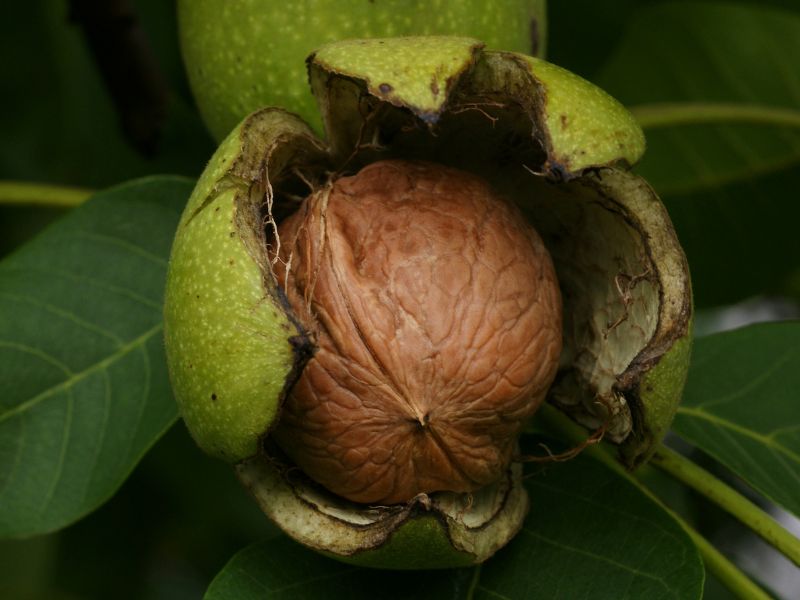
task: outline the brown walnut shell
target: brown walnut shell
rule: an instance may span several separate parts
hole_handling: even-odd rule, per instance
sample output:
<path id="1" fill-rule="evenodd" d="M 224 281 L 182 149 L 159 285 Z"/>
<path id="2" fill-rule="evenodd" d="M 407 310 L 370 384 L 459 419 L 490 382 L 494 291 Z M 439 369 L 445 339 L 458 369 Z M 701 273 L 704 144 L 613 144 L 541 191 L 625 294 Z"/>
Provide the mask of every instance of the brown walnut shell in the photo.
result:
<path id="1" fill-rule="evenodd" d="M 561 349 L 561 300 L 553 263 L 538 234 L 517 211 L 476 175 L 432 163 L 390 160 L 373 163 L 354 176 L 339 178 L 311 195 L 279 228 L 280 250 L 275 272 L 296 315 L 315 341 L 316 350 L 290 394 L 272 438 L 306 474 L 340 496 L 360 503 L 389 504 L 407 501 L 422 493 L 438 491 L 472 492 L 497 480 L 508 467 L 521 427 L 540 405 L 556 373 Z"/>

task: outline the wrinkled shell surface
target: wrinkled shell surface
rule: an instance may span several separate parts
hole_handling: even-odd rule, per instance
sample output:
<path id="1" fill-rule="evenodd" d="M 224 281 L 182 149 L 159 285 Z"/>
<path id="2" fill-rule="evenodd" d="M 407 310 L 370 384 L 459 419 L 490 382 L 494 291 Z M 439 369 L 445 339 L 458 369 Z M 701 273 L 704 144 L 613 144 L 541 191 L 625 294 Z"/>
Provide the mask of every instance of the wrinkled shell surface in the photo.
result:
<path id="1" fill-rule="evenodd" d="M 521 425 L 537 409 L 555 375 L 561 349 L 561 301 L 553 265 L 540 238 L 515 209 L 497 196 L 481 178 L 458 170 L 424 162 L 382 161 L 368 166 L 355 176 L 342 178 L 311 195 L 279 228 L 280 256 L 275 272 L 296 314 L 313 337 L 317 349 L 289 396 L 273 438 L 302 470 L 331 491 L 356 502 L 383 504 L 405 502 L 418 494 L 444 490 L 469 493 L 497 480 L 509 463 Z"/>

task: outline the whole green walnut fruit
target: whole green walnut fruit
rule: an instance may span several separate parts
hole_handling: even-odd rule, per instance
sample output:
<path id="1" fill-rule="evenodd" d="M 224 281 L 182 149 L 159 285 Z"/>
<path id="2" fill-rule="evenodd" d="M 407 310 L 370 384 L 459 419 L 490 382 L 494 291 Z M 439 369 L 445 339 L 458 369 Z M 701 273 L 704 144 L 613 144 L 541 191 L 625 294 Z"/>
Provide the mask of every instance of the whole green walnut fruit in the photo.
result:
<path id="1" fill-rule="evenodd" d="M 364 565 L 395 568 L 446 567 L 480 563 L 508 542 L 522 525 L 528 503 L 513 445 L 522 418 L 534 410 L 543 389 L 546 400 L 592 430 L 601 426 L 630 468 L 645 462 L 674 416 L 686 374 L 690 346 L 691 294 L 688 266 L 664 207 L 646 182 L 626 170 L 644 151 L 644 136 L 627 110 L 599 89 L 558 67 L 518 53 L 488 51 L 472 38 L 428 38 L 343 41 L 323 47 L 309 59 L 309 77 L 328 137 L 324 142 L 297 116 L 273 107 L 249 115 L 224 141 L 202 175 L 181 219 L 172 250 L 165 299 L 165 339 L 173 388 L 187 426 L 202 449 L 231 462 L 266 514 L 296 540 L 336 558 Z M 424 397 L 446 384 L 494 382 L 513 391 L 489 397 L 489 404 L 463 402 L 465 429 L 449 427 L 447 444 L 439 444 L 429 430 L 432 406 Z M 558 322 L 557 311 L 545 310 L 520 327 L 511 326 L 536 296 L 535 273 L 554 273 L 562 299 L 560 355 L 547 358 L 558 342 L 538 344 L 533 338 Z M 385 418 L 386 402 L 373 402 L 373 395 L 408 401 L 407 430 L 391 434 L 358 427 Z M 457 267 L 433 269 L 454 259 L 448 247 L 482 264 L 461 278 Z M 482 190 L 480 202 L 469 192 L 410 198 L 410 189 L 457 190 L 457 186 Z M 472 307 L 489 315 L 485 324 L 460 306 L 470 295 L 480 298 Z M 427 303 L 426 295 L 436 296 L 438 276 L 455 296 Z M 404 451 L 413 435 L 423 436 L 423 456 Z M 382 461 L 391 467 L 386 478 L 361 465 Z M 403 278 L 404 256 L 424 275 Z M 437 466 L 430 485 L 414 469 Z M 481 253 L 504 236 L 514 240 L 487 255 Z M 505 268 L 521 269 L 511 285 L 501 277 Z M 558 289 L 546 286 L 543 295 L 556 304 Z M 494 424 L 505 419 L 503 435 L 494 435 Z M 516 387 L 527 390 L 527 403 L 514 395 Z M 538 237 L 550 257 L 539 260 Z M 389 435 L 393 457 L 379 441 Z M 370 492 L 364 478 L 383 482 Z M 485 222 L 492 239 L 476 234 Z M 438 230 L 419 237 L 417 227 Z M 438 364 L 436 350 L 451 357 Z M 326 480 L 325 461 L 336 475 Z M 426 373 L 425 359 L 437 365 Z"/>
<path id="2" fill-rule="evenodd" d="M 249 113 L 265 106 L 282 106 L 297 114 L 318 130 L 320 125 L 314 100 L 309 92 L 304 60 L 315 49 L 326 43 L 342 39 L 413 35 L 464 35 L 484 40 L 490 47 L 536 55 L 542 54 L 545 46 L 545 0 L 508 0 L 490 4 L 482 0 L 453 0 L 433 6 L 426 0 L 327 0 L 282 2 L 277 0 L 178 0 L 178 13 L 181 48 L 191 87 L 206 125 L 217 140 L 221 140 Z"/>

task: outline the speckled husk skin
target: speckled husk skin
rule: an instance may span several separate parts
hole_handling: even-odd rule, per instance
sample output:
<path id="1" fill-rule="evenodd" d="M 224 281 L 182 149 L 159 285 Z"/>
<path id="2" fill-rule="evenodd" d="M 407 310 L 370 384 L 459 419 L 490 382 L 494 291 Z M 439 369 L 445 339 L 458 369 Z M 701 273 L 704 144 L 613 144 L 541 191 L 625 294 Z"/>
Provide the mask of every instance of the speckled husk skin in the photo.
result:
<path id="1" fill-rule="evenodd" d="M 330 497 L 293 472 L 273 450 L 268 436 L 281 404 L 314 347 L 277 286 L 266 252 L 267 233 L 297 191 L 323 186 L 331 173 L 352 172 L 383 157 L 433 160 L 474 172 L 515 203 L 535 225 L 553 259 L 564 302 L 564 351 L 548 400 L 588 428 L 605 427 L 606 438 L 619 444 L 621 461 L 632 468 L 646 460 L 667 429 L 677 407 L 688 366 L 691 320 L 691 291 L 687 265 L 664 207 L 646 182 L 626 171 L 644 152 L 643 133 L 621 105 L 589 83 L 553 65 L 521 54 L 485 51 L 482 44 L 464 37 L 348 41 L 322 48 L 309 59 L 310 79 L 328 136 L 323 143 L 301 119 L 279 109 L 262 109 L 244 120 L 221 145 L 192 195 L 176 234 L 166 291 L 165 328 L 168 362 L 176 396 L 188 428 L 203 450 L 237 464 L 236 471 L 270 517 L 295 538 L 325 553 L 360 564 L 398 568 L 455 566 L 483 561 L 518 531 L 528 503 L 512 473 L 466 512 L 458 497 L 437 494 L 388 508 L 363 507 Z M 428 547 L 436 560 L 400 560 L 406 543 Z"/>
<path id="2" fill-rule="evenodd" d="M 265 106 L 281 106 L 297 114 L 319 130 L 319 115 L 309 90 L 304 62 L 309 53 L 326 43 L 353 37 L 366 38 L 411 35 L 464 35 L 484 40 L 489 47 L 537 56 L 543 55 L 546 41 L 545 0 L 505 0 L 499 3 L 487 3 L 483 0 L 449 0 L 443 3 L 424 0 L 305 0 L 288 2 L 273 0 L 178 0 L 179 28 L 182 52 L 192 90 L 205 123 L 216 139 L 221 141 L 248 113 Z"/>

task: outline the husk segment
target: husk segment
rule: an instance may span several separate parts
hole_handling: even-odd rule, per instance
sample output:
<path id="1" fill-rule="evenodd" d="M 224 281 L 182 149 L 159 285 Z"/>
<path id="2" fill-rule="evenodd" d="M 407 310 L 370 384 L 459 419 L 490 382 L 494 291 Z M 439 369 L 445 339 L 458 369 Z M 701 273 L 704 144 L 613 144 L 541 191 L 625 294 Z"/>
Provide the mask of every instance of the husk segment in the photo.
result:
<path id="1" fill-rule="evenodd" d="M 502 106 L 524 114 L 528 119 L 526 136 L 535 138 L 544 155 L 542 167 L 547 174 L 557 179 L 570 179 L 586 168 L 610 165 L 632 165 L 638 161 L 645 149 L 643 133 L 627 110 L 606 93 L 572 73 L 542 60 L 514 53 L 483 51 L 483 43 L 467 38 L 439 38 L 432 37 L 382 40 L 351 40 L 323 47 L 309 58 L 310 83 L 318 102 L 334 159 L 346 160 L 358 146 L 387 144 L 386 134 L 396 134 L 387 106 L 400 107 L 422 122 L 404 120 L 403 127 L 435 126 L 449 113 L 469 110 L 490 112 Z M 376 136 L 377 128 L 385 137 Z"/>
<path id="2" fill-rule="evenodd" d="M 278 109 L 266 109 L 251 116 L 222 143 L 196 186 L 180 221 L 172 249 L 166 290 L 164 319 L 167 356 L 173 390 L 185 422 L 198 444 L 208 453 L 235 463 L 258 452 L 258 439 L 268 431 L 277 414 L 283 396 L 310 353 L 310 343 L 287 309 L 270 269 L 267 253 L 263 206 L 272 204 L 273 186 L 296 177 L 296 169 L 314 166 L 318 172 L 324 165 L 323 146 L 300 119 Z"/>
<path id="3" fill-rule="evenodd" d="M 520 528 L 528 507 L 528 499 L 521 482 L 522 466 L 514 465 L 501 481 L 473 495 L 440 492 L 429 496 L 423 495 L 404 505 L 365 508 L 335 497 L 304 478 L 298 471 L 292 473 L 276 459 L 259 456 L 237 465 L 237 473 L 241 481 L 252 493 L 266 514 L 291 536 L 302 543 L 339 559 L 359 565 L 409 569 L 459 567 L 482 562 L 507 543 Z"/>
<path id="4" fill-rule="evenodd" d="M 590 429 L 606 426 L 606 437 L 620 445 L 620 458 L 630 467 L 641 465 L 664 435 L 676 411 L 687 371 L 690 342 L 691 295 L 688 267 L 663 204 L 643 179 L 613 168 L 601 168 L 551 190 L 537 203 L 528 204 L 527 211 L 539 228 L 555 262 L 565 303 L 564 346 L 561 369 L 548 400 Z"/>

